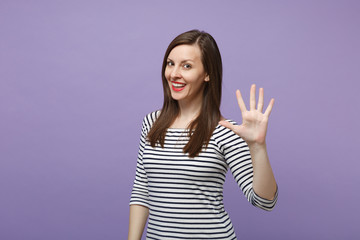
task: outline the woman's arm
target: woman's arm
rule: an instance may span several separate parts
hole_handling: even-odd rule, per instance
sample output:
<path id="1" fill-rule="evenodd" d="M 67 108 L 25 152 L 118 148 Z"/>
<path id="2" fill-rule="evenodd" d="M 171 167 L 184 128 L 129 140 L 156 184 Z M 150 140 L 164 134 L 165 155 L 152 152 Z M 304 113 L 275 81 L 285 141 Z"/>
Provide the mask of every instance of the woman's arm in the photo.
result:
<path id="1" fill-rule="evenodd" d="M 243 123 L 240 125 L 234 125 L 226 121 L 220 121 L 220 124 L 230 129 L 246 141 L 249 147 L 253 166 L 253 189 L 255 193 L 261 197 L 272 201 L 276 195 L 277 187 L 273 172 L 270 164 L 267 152 L 265 140 L 267 131 L 268 121 L 274 102 L 273 98 L 263 114 L 264 98 L 264 90 L 260 87 L 259 92 L 258 104 L 256 107 L 256 101 L 255 96 L 256 88 L 255 84 L 252 84 L 250 92 L 250 109 L 247 110 L 239 90 L 236 91 L 237 99 L 242 115 Z"/>
<path id="2" fill-rule="evenodd" d="M 144 229 L 149 213 L 149 204 L 148 183 L 147 174 L 143 162 L 143 153 L 146 146 L 146 136 L 148 132 L 149 128 L 147 124 L 154 117 L 155 111 L 145 116 L 142 123 L 142 128 L 139 147 L 139 151 L 137 160 L 137 164 L 135 178 L 130 200 L 129 226 L 128 235 L 128 240 L 140 240 L 142 236 Z"/>
<path id="3" fill-rule="evenodd" d="M 130 205 L 129 224 L 128 236 L 128 240 L 140 240 L 142 236 L 144 229 L 149 213 L 149 209 L 145 206 L 139 205 L 133 204 L 135 205 Z"/>
<path id="4" fill-rule="evenodd" d="M 249 145 L 250 152 L 252 160 L 253 166 L 253 189 L 256 194 L 263 198 L 270 200 L 274 199 L 277 188 L 275 179 L 269 160 L 266 148 L 266 144 L 261 145 Z"/>

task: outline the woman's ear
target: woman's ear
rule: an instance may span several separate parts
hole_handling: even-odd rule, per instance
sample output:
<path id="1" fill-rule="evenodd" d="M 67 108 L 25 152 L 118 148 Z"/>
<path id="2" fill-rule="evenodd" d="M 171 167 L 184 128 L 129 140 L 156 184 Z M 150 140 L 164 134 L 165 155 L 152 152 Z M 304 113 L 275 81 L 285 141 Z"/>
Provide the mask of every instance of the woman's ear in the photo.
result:
<path id="1" fill-rule="evenodd" d="M 206 82 L 210 81 L 209 75 L 206 75 L 205 80 Z"/>

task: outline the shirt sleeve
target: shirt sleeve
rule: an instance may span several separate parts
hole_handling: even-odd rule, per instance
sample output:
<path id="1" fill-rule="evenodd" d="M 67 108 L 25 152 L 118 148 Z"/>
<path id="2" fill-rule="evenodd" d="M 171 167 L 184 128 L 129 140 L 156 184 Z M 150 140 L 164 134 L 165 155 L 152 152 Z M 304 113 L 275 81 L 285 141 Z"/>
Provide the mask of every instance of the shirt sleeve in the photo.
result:
<path id="1" fill-rule="evenodd" d="M 149 208 L 148 197 L 149 199 L 148 188 L 148 182 L 146 172 L 144 168 L 143 161 L 143 153 L 146 143 L 146 138 L 148 131 L 147 121 L 146 117 L 145 117 L 142 123 L 142 128 L 141 132 L 139 148 L 137 160 L 137 164 L 135 178 L 131 194 L 130 202 L 130 206 L 131 205 L 135 204 L 142 205 Z"/>
<path id="2" fill-rule="evenodd" d="M 250 203 L 256 207 L 260 208 L 267 211 L 271 211 L 275 206 L 278 196 L 278 187 L 273 200 L 269 200 L 261 197 L 254 192 L 253 187 L 253 168 L 252 161 L 249 148 L 246 142 L 239 136 L 233 132 L 233 131 L 222 126 L 220 126 L 217 134 L 217 139 L 218 145 L 231 172 L 235 180 L 242 191 Z M 231 121 L 230 122 L 234 124 L 236 123 Z"/>

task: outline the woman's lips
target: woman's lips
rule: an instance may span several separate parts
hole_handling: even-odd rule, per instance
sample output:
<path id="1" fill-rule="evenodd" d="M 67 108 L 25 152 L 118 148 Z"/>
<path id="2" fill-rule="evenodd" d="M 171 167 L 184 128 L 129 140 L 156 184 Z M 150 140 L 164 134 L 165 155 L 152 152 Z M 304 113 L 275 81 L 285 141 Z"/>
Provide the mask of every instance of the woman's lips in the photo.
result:
<path id="1" fill-rule="evenodd" d="M 179 82 L 171 82 L 172 88 L 173 90 L 177 92 L 181 91 L 185 88 L 186 84 Z"/>

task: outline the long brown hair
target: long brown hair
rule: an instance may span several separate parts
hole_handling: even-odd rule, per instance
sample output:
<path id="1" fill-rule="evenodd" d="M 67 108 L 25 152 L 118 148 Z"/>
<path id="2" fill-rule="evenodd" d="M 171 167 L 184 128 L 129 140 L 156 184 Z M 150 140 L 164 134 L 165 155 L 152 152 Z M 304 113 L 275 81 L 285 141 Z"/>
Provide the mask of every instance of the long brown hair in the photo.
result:
<path id="1" fill-rule="evenodd" d="M 217 45 L 213 37 L 209 34 L 203 31 L 195 30 L 191 30 L 177 36 L 169 45 L 165 53 L 162 66 L 162 78 L 164 97 L 163 107 L 159 116 L 151 128 L 147 136 L 153 148 L 158 142 L 163 148 L 167 130 L 175 120 L 179 113 L 179 106 L 177 101 L 172 98 L 168 83 L 164 73 L 167 65 L 168 57 L 172 49 L 179 45 L 192 45 L 196 44 L 201 50 L 201 58 L 204 69 L 208 75 L 210 80 L 204 83 L 202 106 L 199 115 L 188 126 L 190 139 L 183 149 L 184 153 L 188 153 L 192 158 L 198 155 L 201 151 L 203 146 L 207 146 L 211 137 L 212 133 L 217 125 L 221 117 L 220 108 L 222 85 L 222 62 L 220 53 Z"/>

